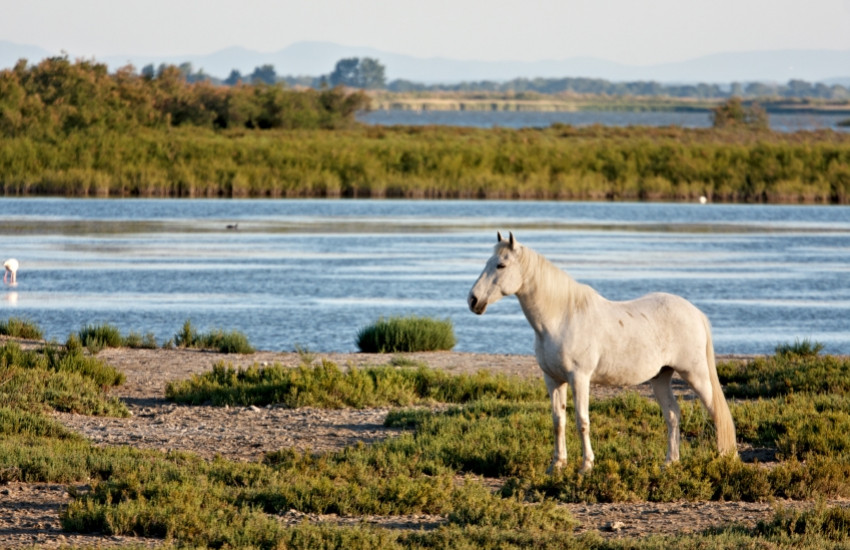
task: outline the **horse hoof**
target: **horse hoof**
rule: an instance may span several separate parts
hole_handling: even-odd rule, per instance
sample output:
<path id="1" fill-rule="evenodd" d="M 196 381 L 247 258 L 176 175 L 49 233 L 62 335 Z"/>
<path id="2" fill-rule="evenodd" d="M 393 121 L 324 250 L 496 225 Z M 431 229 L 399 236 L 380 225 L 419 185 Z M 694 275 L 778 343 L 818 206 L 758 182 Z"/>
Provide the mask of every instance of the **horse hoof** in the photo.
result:
<path id="1" fill-rule="evenodd" d="M 585 474 L 589 474 L 591 471 L 593 467 L 593 462 L 585 462 L 579 471 L 579 473 L 583 475 Z"/>
<path id="2" fill-rule="evenodd" d="M 546 471 L 547 475 L 551 475 L 562 470 L 566 464 L 566 460 L 554 460 L 550 465 Z"/>

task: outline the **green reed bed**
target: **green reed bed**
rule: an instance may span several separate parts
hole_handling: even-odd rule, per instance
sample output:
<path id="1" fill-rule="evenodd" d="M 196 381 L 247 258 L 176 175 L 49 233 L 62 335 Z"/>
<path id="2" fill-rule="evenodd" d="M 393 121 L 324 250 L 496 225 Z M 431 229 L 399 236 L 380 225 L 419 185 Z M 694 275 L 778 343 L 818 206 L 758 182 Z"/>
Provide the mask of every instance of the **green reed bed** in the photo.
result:
<path id="1" fill-rule="evenodd" d="M 558 126 L 540 129 L 474 129 L 443 127 L 364 127 L 342 130 L 215 131 L 202 128 L 140 129 L 128 132 L 106 129 L 77 131 L 58 141 L 11 136 L 0 144 L 0 186 L 8 195 L 38 195 L 144 197 L 356 197 L 692 200 L 704 194 L 715 201 L 784 202 L 829 202 L 846 204 L 850 197 L 850 136 L 835 132 L 748 132 L 669 128 L 579 128 Z"/>

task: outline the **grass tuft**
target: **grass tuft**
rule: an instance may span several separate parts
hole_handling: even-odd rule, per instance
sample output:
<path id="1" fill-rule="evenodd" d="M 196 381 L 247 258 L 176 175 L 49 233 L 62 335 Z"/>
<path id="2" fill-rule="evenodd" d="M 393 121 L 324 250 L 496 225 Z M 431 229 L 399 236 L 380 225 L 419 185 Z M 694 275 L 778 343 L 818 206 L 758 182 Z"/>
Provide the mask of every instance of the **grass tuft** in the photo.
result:
<path id="1" fill-rule="evenodd" d="M 817 357 L 824 348 L 824 344 L 817 342 L 813 342 L 808 339 L 801 340 L 797 339 L 794 344 L 786 343 L 777 345 L 775 352 L 777 356 L 788 357 Z"/>
<path id="2" fill-rule="evenodd" d="M 215 330 L 205 333 L 199 333 L 187 318 L 182 328 L 174 337 L 174 344 L 179 347 L 215 350 L 224 353 L 253 354 L 255 351 L 244 334 L 238 331 L 231 331 Z"/>
<path id="3" fill-rule="evenodd" d="M 106 323 L 95 325 L 86 325 L 81 328 L 78 334 L 79 340 L 84 346 L 90 350 L 100 350 L 106 347 L 115 348 L 123 347 L 124 340 L 118 328 L 112 325 Z"/>
<path id="4" fill-rule="evenodd" d="M 4 335 L 18 338 L 34 340 L 43 340 L 43 331 L 34 322 L 16 317 L 11 317 L 5 321 L 0 321 L 0 335 Z"/>
<path id="5" fill-rule="evenodd" d="M 394 317 L 387 320 L 381 319 L 375 323 L 360 330 L 357 336 L 357 345 L 361 352 L 372 353 L 387 353 L 449 350 L 453 348 L 456 342 L 451 321 L 447 319 L 442 321 L 428 318 L 414 317 Z"/>

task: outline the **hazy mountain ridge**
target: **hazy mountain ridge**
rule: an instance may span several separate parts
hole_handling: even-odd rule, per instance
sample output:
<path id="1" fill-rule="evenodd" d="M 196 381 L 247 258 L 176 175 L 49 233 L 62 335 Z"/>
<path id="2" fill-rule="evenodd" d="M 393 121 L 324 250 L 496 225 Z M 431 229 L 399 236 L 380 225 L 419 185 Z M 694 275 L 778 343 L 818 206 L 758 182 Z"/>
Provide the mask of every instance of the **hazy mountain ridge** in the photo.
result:
<path id="1" fill-rule="evenodd" d="M 278 75 L 306 75 L 317 76 L 330 73 L 339 59 L 351 57 L 373 57 L 385 65 L 387 80 L 401 79 L 424 83 L 451 83 L 486 80 L 505 81 L 517 78 L 552 78 L 575 77 L 598 78 L 613 81 L 655 81 L 665 83 L 785 82 L 795 79 L 832 84 L 850 85 L 850 50 L 786 50 L 719 53 L 679 62 L 639 66 L 622 64 L 597 58 L 579 57 L 533 61 L 483 61 L 450 59 L 438 57 L 424 58 L 392 53 L 373 48 L 347 46 L 326 42 L 297 42 L 276 52 L 260 52 L 236 46 L 201 55 L 150 56 L 125 54 L 104 56 L 95 60 L 108 64 L 111 70 L 130 63 L 138 69 L 146 65 L 191 63 L 193 67 L 215 77 L 226 78 L 234 68 L 247 75 L 260 65 L 272 64 Z M 21 57 L 32 63 L 61 52 L 50 52 L 37 46 L 0 41 L 0 69 L 12 67 Z M 69 58 L 87 57 L 68 52 Z"/>

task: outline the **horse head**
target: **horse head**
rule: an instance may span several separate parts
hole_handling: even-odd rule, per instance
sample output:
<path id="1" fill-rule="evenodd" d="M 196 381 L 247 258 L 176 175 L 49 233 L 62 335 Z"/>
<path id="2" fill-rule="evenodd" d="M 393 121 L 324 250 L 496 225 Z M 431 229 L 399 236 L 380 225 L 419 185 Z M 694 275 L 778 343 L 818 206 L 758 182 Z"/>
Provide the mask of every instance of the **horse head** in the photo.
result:
<path id="1" fill-rule="evenodd" d="M 516 241 L 511 232 L 508 239 L 504 239 L 501 233 L 497 233 L 498 242 L 491 257 L 487 262 L 481 274 L 473 286 L 468 296 L 468 304 L 471 311 L 477 314 L 483 314 L 488 306 L 505 296 L 516 294 L 520 290 L 523 280 L 520 258 L 521 245 Z"/>

